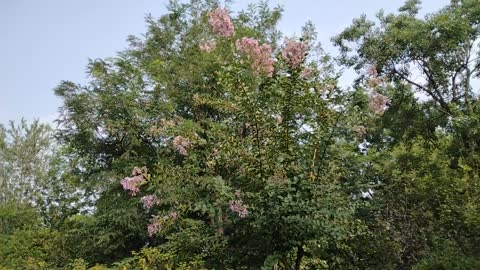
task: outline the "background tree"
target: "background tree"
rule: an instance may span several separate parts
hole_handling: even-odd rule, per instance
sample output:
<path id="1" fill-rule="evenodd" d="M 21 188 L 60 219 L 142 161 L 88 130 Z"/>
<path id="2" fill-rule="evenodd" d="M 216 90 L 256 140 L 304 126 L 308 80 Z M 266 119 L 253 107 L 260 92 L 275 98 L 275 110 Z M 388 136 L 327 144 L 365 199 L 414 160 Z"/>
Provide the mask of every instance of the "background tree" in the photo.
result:
<path id="1" fill-rule="evenodd" d="M 423 258 L 427 258 L 444 247 L 449 246 L 448 260 L 424 259 L 429 262 L 420 263 L 419 270 L 455 267 L 447 261 L 453 258 L 460 262 L 468 261 L 467 257 L 478 257 L 478 226 L 471 223 L 471 207 L 478 204 L 479 173 L 478 168 L 478 90 L 473 82 L 478 78 L 479 1 L 454 1 L 439 11 L 422 19 L 418 15 L 420 1 L 407 1 L 397 14 L 377 14 L 378 25 L 364 16 L 354 20 L 353 24 L 332 40 L 341 51 L 340 63 L 358 70 L 357 86 L 373 93 L 380 93 L 389 97 L 388 109 L 379 121 L 371 123 L 367 137 L 372 167 L 371 179 L 379 184 L 374 190 L 372 204 L 366 217 L 372 231 L 381 231 L 380 236 L 372 238 L 372 246 L 366 245 L 368 255 L 393 258 L 388 262 L 391 268 L 409 269 Z M 475 268 L 469 262 L 459 268 Z M 381 264 L 373 267 L 384 268 Z"/>
<path id="2" fill-rule="evenodd" d="M 48 169 L 52 139 L 51 129 L 47 126 L 36 121 L 30 125 L 23 119 L 18 126 L 14 122 L 10 122 L 9 128 L 0 125 L 0 137 L 2 140 L 0 144 L 1 171 L 0 182 L 2 189 L 0 196 L 2 202 L 6 202 L 10 200 L 17 200 L 23 203 L 36 203 L 40 192 L 40 184 L 46 181 Z"/>

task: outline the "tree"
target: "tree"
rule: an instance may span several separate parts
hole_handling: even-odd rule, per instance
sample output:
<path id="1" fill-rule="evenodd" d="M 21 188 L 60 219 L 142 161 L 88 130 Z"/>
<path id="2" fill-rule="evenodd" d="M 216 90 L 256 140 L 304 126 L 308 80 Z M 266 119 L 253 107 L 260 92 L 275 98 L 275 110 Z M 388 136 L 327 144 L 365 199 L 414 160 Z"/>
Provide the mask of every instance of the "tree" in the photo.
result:
<path id="1" fill-rule="evenodd" d="M 0 198 L 3 203 L 13 199 L 18 200 L 23 203 L 36 203 L 40 190 L 39 184 L 44 183 L 47 177 L 52 139 L 51 129 L 47 125 L 41 124 L 37 121 L 30 125 L 23 119 L 19 125 L 15 125 L 12 121 L 8 129 L 0 125 L 0 138 L 2 139 L 0 143 L 0 159 L 1 169 L 0 182 L 1 188 Z"/>
<path id="2" fill-rule="evenodd" d="M 355 20 L 353 25 L 332 40 L 341 49 L 341 61 L 348 66 L 353 66 L 359 71 L 370 65 L 375 67 L 379 75 L 385 75 L 391 80 L 409 84 L 417 91 L 421 92 L 435 101 L 445 113 L 450 114 L 458 110 L 473 114 L 473 95 L 471 81 L 473 77 L 477 76 L 480 65 L 477 44 L 480 28 L 479 14 L 480 10 L 478 0 L 456 1 L 438 12 L 423 19 L 417 17 L 420 1 L 408 1 L 400 10 L 399 15 L 379 13 L 377 17 L 380 23 L 380 27 L 374 27 L 375 23 L 364 16 Z M 351 49 L 353 45 L 357 46 L 356 50 Z"/>
<path id="3" fill-rule="evenodd" d="M 380 236 L 373 238 L 371 244 L 365 245 L 366 238 L 360 245 L 366 247 L 367 253 L 360 256 L 376 256 L 392 258 L 388 263 L 392 269 L 409 269 L 418 262 L 419 269 L 449 264 L 441 259 L 426 259 L 444 247 L 450 247 L 453 251 L 446 256 L 455 256 L 465 269 L 474 269 L 468 258 L 478 257 L 478 250 L 473 246 L 478 246 L 478 227 L 471 222 L 472 214 L 469 209 L 478 205 L 479 196 L 478 143 L 478 91 L 474 91 L 472 81 L 478 77 L 478 53 L 480 1 L 455 1 L 439 11 L 424 18 L 418 18 L 419 1 L 407 1 L 397 14 L 378 13 L 378 26 L 364 16 L 354 20 L 353 24 L 332 40 L 342 52 L 339 60 L 343 65 L 354 68 L 360 73 L 355 86 L 388 96 L 388 109 L 382 117 L 370 125 L 367 137 L 372 166 L 370 177 L 379 184 L 373 191 L 372 207 L 365 210 L 365 219 L 372 231 L 381 231 Z M 385 267 L 369 265 L 369 267 Z"/>
<path id="4" fill-rule="evenodd" d="M 104 213 L 104 207 L 128 193 L 129 208 L 144 202 L 146 209 L 134 209 L 150 215 L 147 244 L 163 250 L 177 250 L 174 264 L 190 263 L 191 258 L 203 260 L 206 267 L 213 268 L 240 265 L 257 268 L 269 264 L 280 264 L 287 269 L 299 269 L 304 261 L 311 263 L 338 263 L 343 255 L 335 256 L 328 251 L 346 249 L 344 243 L 359 233 L 362 224 L 353 218 L 358 201 L 342 188 L 342 175 L 346 174 L 341 164 L 344 153 L 331 151 L 330 144 L 344 145 L 337 133 L 343 129 L 340 119 L 347 108 L 343 103 L 347 98 L 336 86 L 336 75 L 329 56 L 314 50 L 315 31 L 308 23 L 301 38 L 290 38 L 281 43 L 275 26 L 280 16 L 280 9 L 270 10 L 265 3 L 254 5 L 234 19 L 214 1 L 193 1 L 187 4 L 171 3 L 170 12 L 156 21 L 149 18 L 149 30 L 144 40 L 130 38 L 131 47 L 116 58 L 90 61 L 89 68 L 91 83 L 85 87 L 64 81 L 55 91 L 64 101 L 61 118 L 61 138 L 75 153 L 87 157 L 86 182 L 102 191 L 97 209 L 97 217 L 107 216 L 112 224 L 124 218 L 111 216 L 113 208 Z M 125 234 L 137 232 L 138 228 L 131 227 Z M 147 237 L 147 227 L 141 227 L 143 235 Z M 121 177 L 125 191 L 119 190 Z M 107 199 L 110 193 L 118 194 Z"/>
<path id="5" fill-rule="evenodd" d="M 23 209 L 33 207 L 40 215 L 46 224 L 53 224 L 59 222 L 66 217 L 77 212 L 84 205 L 79 200 L 82 195 L 82 190 L 74 186 L 72 182 L 76 177 L 66 172 L 69 158 L 64 154 L 65 150 L 56 144 L 53 130 L 46 124 L 41 124 L 37 120 L 30 124 L 23 120 L 17 126 L 13 121 L 8 128 L 0 125 L 0 188 L 0 203 L 4 208 L 17 207 L 21 213 Z"/>

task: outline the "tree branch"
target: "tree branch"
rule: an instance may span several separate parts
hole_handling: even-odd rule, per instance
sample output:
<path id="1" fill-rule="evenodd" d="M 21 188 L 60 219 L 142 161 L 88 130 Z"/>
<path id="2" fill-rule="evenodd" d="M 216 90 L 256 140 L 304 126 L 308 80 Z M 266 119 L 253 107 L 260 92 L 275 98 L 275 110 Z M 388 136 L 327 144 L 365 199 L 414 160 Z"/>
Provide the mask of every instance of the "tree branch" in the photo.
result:
<path id="1" fill-rule="evenodd" d="M 304 250 L 302 246 L 300 244 L 297 249 L 297 255 L 295 263 L 295 268 L 293 269 L 298 270 L 300 270 L 301 264 L 302 259 L 304 255 Z"/>
<path id="2" fill-rule="evenodd" d="M 407 82 L 424 91 L 437 102 L 438 102 L 441 107 L 449 114 L 451 113 L 450 109 L 447 103 L 442 99 L 438 97 L 429 89 L 413 81 L 406 76 L 400 72 L 393 66 L 393 67 L 392 71 L 401 78 Z"/>

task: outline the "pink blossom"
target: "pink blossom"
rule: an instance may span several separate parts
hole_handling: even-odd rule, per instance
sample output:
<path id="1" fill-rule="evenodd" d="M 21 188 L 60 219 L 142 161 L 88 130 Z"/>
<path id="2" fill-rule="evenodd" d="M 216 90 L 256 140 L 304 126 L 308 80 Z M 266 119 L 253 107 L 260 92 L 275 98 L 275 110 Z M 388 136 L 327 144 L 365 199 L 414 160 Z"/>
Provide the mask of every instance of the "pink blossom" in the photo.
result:
<path id="1" fill-rule="evenodd" d="M 219 35 L 225 37 L 229 37 L 234 35 L 234 27 L 230 17 L 229 14 L 228 10 L 224 8 L 216 8 L 216 9 L 208 13 L 209 19 L 208 21 L 214 32 Z"/>
<path id="2" fill-rule="evenodd" d="M 309 79 L 313 74 L 313 69 L 309 68 L 306 68 L 301 71 L 303 72 L 301 72 L 299 77 L 303 79 Z"/>
<path id="3" fill-rule="evenodd" d="M 374 65 L 369 65 L 367 68 L 367 74 L 371 77 L 376 77 L 378 76 L 378 72 L 376 66 Z"/>
<path id="4" fill-rule="evenodd" d="M 255 49 L 259 46 L 259 42 L 256 39 L 244 37 L 241 39 L 236 41 L 236 48 L 243 52 L 249 53 L 253 50 Z"/>
<path id="5" fill-rule="evenodd" d="M 216 48 L 216 43 L 213 39 L 212 41 L 205 41 L 200 44 L 199 47 L 201 51 L 207 52 L 209 53 L 215 50 Z"/>
<path id="6" fill-rule="evenodd" d="M 121 181 L 121 186 L 122 184 L 124 190 L 129 190 L 132 196 L 135 196 L 137 192 L 138 193 L 140 189 L 139 188 L 144 178 L 143 179 L 143 175 L 138 175 L 140 176 L 128 177 L 127 177 L 122 180 Z"/>
<path id="7" fill-rule="evenodd" d="M 160 222 L 160 217 L 156 216 L 154 216 L 150 221 L 150 222 L 147 227 L 148 235 L 151 237 L 159 232 L 162 228 L 162 222 Z"/>
<path id="8" fill-rule="evenodd" d="M 144 181 L 144 172 L 145 174 L 147 169 L 145 167 L 143 168 L 135 167 L 132 171 L 131 177 L 125 177 L 125 178 L 121 180 L 121 184 L 124 190 L 128 190 L 132 196 L 135 196 L 137 192 L 138 193 L 140 189 L 139 189 L 142 184 Z"/>
<path id="9" fill-rule="evenodd" d="M 240 190 L 236 190 L 235 193 L 235 195 L 237 199 L 229 202 L 229 207 L 231 211 L 236 213 L 242 218 L 246 217 L 249 213 L 247 204 L 246 206 L 241 198 L 241 192 Z"/>
<path id="10" fill-rule="evenodd" d="M 173 140 L 173 145 L 177 152 L 178 152 L 182 155 L 188 155 L 187 150 L 191 145 L 191 144 L 188 139 L 181 136 L 176 136 Z"/>
<path id="11" fill-rule="evenodd" d="M 283 117 L 281 115 L 277 115 L 275 118 L 277 124 L 279 125 L 283 123 Z"/>
<path id="12" fill-rule="evenodd" d="M 237 199 L 239 200 L 234 200 L 229 203 L 230 210 L 236 213 L 242 218 L 246 217 L 249 213 L 248 209 L 248 205 L 245 205 L 241 199 Z"/>
<path id="13" fill-rule="evenodd" d="M 387 109 L 389 100 L 388 97 L 385 96 L 375 91 L 373 91 L 370 96 L 369 109 L 373 112 L 378 115 L 383 115 L 384 111 Z"/>
<path id="14" fill-rule="evenodd" d="M 148 195 L 141 198 L 141 202 L 143 203 L 144 207 L 144 208 L 149 209 L 155 205 L 159 205 L 160 203 L 160 199 L 155 195 Z"/>
<path id="15" fill-rule="evenodd" d="M 264 44 L 260 45 L 256 39 L 244 37 L 241 39 L 236 41 L 236 46 L 238 50 L 249 58 L 252 62 L 252 67 L 256 74 L 265 73 L 269 77 L 273 77 L 274 66 L 273 68 L 274 61 L 271 56 L 272 52 L 272 47 L 268 44 Z"/>
<path id="16" fill-rule="evenodd" d="M 166 217 L 176 220 L 175 219 L 179 218 L 178 217 L 178 213 L 175 211 L 173 211 L 169 213 Z"/>
<path id="17" fill-rule="evenodd" d="M 307 44 L 303 42 L 297 42 L 293 40 L 287 39 L 285 43 L 285 46 L 283 52 L 282 51 L 282 56 L 286 63 L 292 68 L 297 68 L 305 59 L 308 48 Z"/>
<path id="18" fill-rule="evenodd" d="M 367 73 L 366 83 L 367 81 L 367 86 L 372 89 L 387 82 L 387 78 L 383 76 L 379 76 L 378 73 L 377 69 L 375 65 L 369 65 L 367 68 L 366 75 Z"/>
<path id="19" fill-rule="evenodd" d="M 170 220 L 175 220 L 178 218 L 178 214 L 176 211 L 172 211 L 174 212 L 170 212 L 168 215 L 162 216 L 153 216 L 150 220 L 150 222 L 147 227 L 148 235 L 151 237 L 159 232 L 163 229 L 165 224 Z"/>

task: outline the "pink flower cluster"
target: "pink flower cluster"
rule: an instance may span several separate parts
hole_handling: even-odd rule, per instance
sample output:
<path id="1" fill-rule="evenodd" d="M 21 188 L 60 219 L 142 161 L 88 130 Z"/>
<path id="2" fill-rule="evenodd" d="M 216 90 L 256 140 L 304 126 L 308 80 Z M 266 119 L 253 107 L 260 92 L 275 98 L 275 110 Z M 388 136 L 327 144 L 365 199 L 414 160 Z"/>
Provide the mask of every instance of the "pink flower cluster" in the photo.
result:
<path id="1" fill-rule="evenodd" d="M 191 145 L 190 141 L 186 138 L 181 136 L 176 136 L 173 140 L 173 145 L 176 151 L 180 153 L 182 155 L 188 155 L 187 149 L 191 146 Z"/>
<path id="2" fill-rule="evenodd" d="M 228 10 L 224 8 L 216 8 L 216 9 L 208 13 L 209 19 L 208 21 L 214 32 L 219 35 L 225 37 L 229 37 L 234 35 L 234 27 L 230 17 L 229 14 Z"/>
<path id="3" fill-rule="evenodd" d="M 155 216 L 149 221 L 151 222 L 147 227 L 148 235 L 151 237 L 155 234 L 159 232 L 162 228 L 163 223 L 160 216 Z"/>
<path id="4" fill-rule="evenodd" d="M 378 115 L 383 115 L 388 106 L 389 101 L 388 97 L 378 93 L 379 92 L 373 91 L 372 92 L 370 96 L 369 109 L 374 113 Z"/>
<path id="5" fill-rule="evenodd" d="M 229 203 L 230 209 L 232 211 L 238 214 L 240 218 L 241 217 L 243 218 L 249 215 L 248 206 L 242 203 L 244 202 L 240 199 L 236 200 L 234 200 Z"/>
<path id="6" fill-rule="evenodd" d="M 273 68 L 274 61 L 271 56 L 272 52 L 272 47 L 268 44 L 264 44 L 260 45 L 256 39 L 244 37 L 241 39 L 236 41 L 236 45 L 237 49 L 242 53 L 246 55 L 252 62 L 252 67 L 256 74 L 264 73 L 271 77 L 273 76 L 274 66 Z"/>
<path id="7" fill-rule="evenodd" d="M 148 195 L 141 198 L 141 202 L 143 203 L 144 207 L 144 208 L 149 209 L 155 205 L 159 205 L 161 203 L 159 198 L 155 195 Z"/>
<path id="8" fill-rule="evenodd" d="M 140 191 L 140 187 L 141 185 L 144 181 L 144 171 L 146 171 L 146 168 L 143 168 L 143 169 L 135 167 L 132 172 L 132 173 L 131 177 L 127 177 L 121 180 L 121 184 L 124 190 L 128 190 L 132 196 L 134 196 Z"/>
<path id="9" fill-rule="evenodd" d="M 240 216 L 239 217 L 243 218 L 247 217 L 249 213 L 248 209 L 248 205 L 244 204 L 244 203 L 240 196 L 240 191 L 237 190 L 234 195 L 238 198 L 235 200 L 233 200 L 229 202 L 229 207 L 231 211 L 236 213 Z"/>
<path id="10" fill-rule="evenodd" d="M 309 48 L 307 43 L 302 42 L 298 42 L 293 40 L 287 39 L 285 43 L 284 49 L 282 53 L 282 56 L 284 60 L 289 66 L 293 68 L 297 68 L 305 59 L 307 52 Z"/>
<path id="11" fill-rule="evenodd" d="M 369 65 L 367 68 L 367 74 L 371 77 L 378 77 L 378 73 L 377 69 L 375 65 Z"/>
<path id="12" fill-rule="evenodd" d="M 205 41 L 200 44 L 199 47 L 201 51 L 207 52 L 209 53 L 215 50 L 216 48 L 216 41 L 212 40 L 210 41 Z"/>
<path id="13" fill-rule="evenodd" d="M 161 216 L 153 216 L 153 217 L 147 227 L 148 235 L 151 237 L 156 234 L 162 230 L 166 222 L 170 220 L 174 220 L 178 218 L 178 214 L 174 211 L 165 216 L 159 217 Z"/>
<path id="14" fill-rule="evenodd" d="M 301 71 L 303 72 L 301 72 L 299 77 L 302 79 L 308 79 L 312 77 L 314 71 L 312 71 L 314 70 L 310 68 L 306 68 Z"/>
<path id="15" fill-rule="evenodd" d="M 368 74 L 367 81 L 367 86 L 370 88 L 374 88 L 386 82 L 386 78 L 382 76 L 378 76 L 378 72 L 376 67 L 375 65 L 371 65 L 367 67 L 367 76 Z"/>

